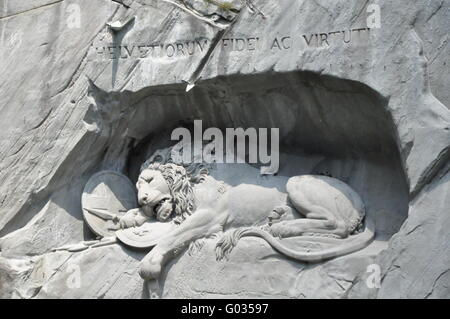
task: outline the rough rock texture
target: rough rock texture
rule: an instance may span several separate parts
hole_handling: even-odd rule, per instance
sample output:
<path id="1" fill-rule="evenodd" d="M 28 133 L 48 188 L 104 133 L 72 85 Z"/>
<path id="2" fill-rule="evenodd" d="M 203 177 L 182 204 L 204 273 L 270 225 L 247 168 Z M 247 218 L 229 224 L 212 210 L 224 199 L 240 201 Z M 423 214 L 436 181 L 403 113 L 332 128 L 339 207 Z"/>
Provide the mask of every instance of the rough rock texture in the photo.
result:
<path id="1" fill-rule="evenodd" d="M 450 5 L 446 0 L 382 1 L 335 0 L 331 1 L 253 0 L 236 12 L 211 17 L 211 7 L 188 1 L 195 12 L 172 1 L 44 0 L 16 1 L 0 0 L 0 210 L 0 298 L 60 297 L 117 298 L 238 296 L 243 297 L 332 297 L 437 298 L 450 297 L 449 196 L 450 97 L 448 92 Z M 195 255 L 184 254 L 168 268 L 160 282 L 144 284 L 137 274 L 137 264 L 143 255 L 117 245 L 79 253 L 50 252 L 52 248 L 93 238 L 83 223 L 80 202 L 83 187 L 91 175 L 102 169 L 115 169 L 135 177 L 135 170 L 156 146 L 167 139 L 172 128 L 191 123 L 194 119 L 204 119 L 204 127 L 280 127 L 284 151 L 301 157 L 305 165 L 300 168 L 282 161 L 280 175 L 285 177 L 308 172 L 318 161 L 314 161 L 306 168 L 307 159 L 314 156 L 327 159 L 326 166 L 338 171 L 370 204 L 371 212 L 377 219 L 378 240 L 366 251 L 306 269 L 303 265 L 284 260 L 256 239 L 245 240 L 228 265 L 212 261 L 212 243 L 208 243 Z M 380 264 L 382 271 L 381 289 L 371 289 L 366 284 L 368 263 Z M 350 32 L 355 29 L 367 28 L 368 4 L 378 4 L 381 9 L 381 27 Z M 69 261 L 79 266 L 82 288 L 69 288 L 67 281 L 76 270 Z M 130 21 L 120 32 L 111 32 L 106 22 Z M 221 177 L 237 183 L 239 174 L 227 172 Z M 263 278 L 252 277 L 248 267 L 259 267 Z M 209 60 L 204 57 L 216 39 L 218 44 Z M 187 94 L 184 81 L 198 84 Z M 259 291 L 252 283 L 259 278 L 265 283 Z M 232 275 L 240 285 L 223 283 Z M 271 263 L 284 270 L 272 273 Z"/>
<path id="2" fill-rule="evenodd" d="M 448 231 L 449 222 L 448 217 L 450 196 L 449 195 L 450 168 L 448 164 L 436 177 L 434 181 L 425 187 L 427 188 L 410 203 L 409 217 L 400 230 L 392 239 L 390 243 L 390 249 L 382 253 L 377 260 L 382 267 L 383 278 L 381 287 L 377 293 L 370 294 L 382 298 L 449 298 L 450 292 L 450 260 L 449 256 L 450 250 L 450 235 Z M 363 285 L 364 281 L 356 283 L 348 295 L 356 298 L 366 294 L 367 288 Z M 426 216 L 423 211 L 430 211 Z"/>
<path id="3" fill-rule="evenodd" d="M 351 255 L 338 258 L 322 265 L 307 265 L 289 261 L 278 254 L 266 243 L 259 239 L 244 239 L 233 253 L 229 260 L 216 262 L 214 253 L 215 241 L 207 241 L 199 252 L 190 255 L 186 254 L 176 260 L 169 266 L 168 273 L 164 280 L 164 289 L 159 294 L 164 298 L 293 298 L 343 298 L 359 273 L 365 272 L 367 266 L 372 264 L 376 255 L 387 246 L 382 242 L 375 242 L 371 247 Z M 203 265 L 214 265 L 208 268 Z"/>

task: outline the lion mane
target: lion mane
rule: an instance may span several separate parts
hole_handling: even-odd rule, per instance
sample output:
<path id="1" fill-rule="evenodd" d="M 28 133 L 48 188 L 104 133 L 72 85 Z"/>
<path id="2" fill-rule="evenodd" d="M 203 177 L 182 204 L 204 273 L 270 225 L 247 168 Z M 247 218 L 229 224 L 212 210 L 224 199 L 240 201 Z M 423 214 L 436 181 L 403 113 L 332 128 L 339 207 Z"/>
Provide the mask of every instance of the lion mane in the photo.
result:
<path id="1" fill-rule="evenodd" d="M 181 224 L 186 218 L 194 213 L 196 208 L 195 202 L 195 196 L 193 190 L 193 185 L 202 183 L 209 174 L 209 169 L 211 166 L 204 163 L 181 163 L 175 161 L 173 157 L 173 147 L 169 147 L 169 148 L 157 150 L 148 160 L 143 163 L 140 170 L 141 172 L 145 169 L 156 170 L 160 171 L 169 186 L 174 203 L 174 209 L 175 215 L 174 222 L 177 224 Z"/>

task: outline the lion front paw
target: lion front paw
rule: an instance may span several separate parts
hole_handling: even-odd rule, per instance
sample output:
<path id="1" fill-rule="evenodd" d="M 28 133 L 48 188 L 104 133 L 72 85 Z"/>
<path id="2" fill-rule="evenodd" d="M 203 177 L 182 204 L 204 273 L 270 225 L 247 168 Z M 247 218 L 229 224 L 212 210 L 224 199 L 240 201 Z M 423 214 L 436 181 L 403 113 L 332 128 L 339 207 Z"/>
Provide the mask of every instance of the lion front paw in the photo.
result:
<path id="1" fill-rule="evenodd" d="M 158 279 L 161 273 L 162 268 L 161 265 L 157 265 L 144 262 L 140 264 L 139 274 L 143 280 L 147 280 L 149 281 L 154 279 Z"/>
<path id="2" fill-rule="evenodd" d="M 149 280 L 158 279 L 161 273 L 163 265 L 163 256 L 159 255 L 152 251 L 141 261 L 139 269 L 139 273 L 142 279 L 147 280 Z"/>

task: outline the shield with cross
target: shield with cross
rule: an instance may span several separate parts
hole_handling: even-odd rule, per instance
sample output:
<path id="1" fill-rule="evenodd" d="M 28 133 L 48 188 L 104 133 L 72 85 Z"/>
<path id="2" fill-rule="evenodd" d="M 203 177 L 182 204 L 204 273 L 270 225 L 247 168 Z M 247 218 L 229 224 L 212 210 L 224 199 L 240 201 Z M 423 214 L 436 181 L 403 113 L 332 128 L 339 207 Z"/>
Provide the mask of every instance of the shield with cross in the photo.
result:
<path id="1" fill-rule="evenodd" d="M 117 229 L 118 218 L 122 216 L 128 211 L 138 207 L 136 195 L 134 186 L 128 178 L 122 174 L 114 171 L 102 171 L 92 176 L 89 180 L 84 189 L 82 197 L 82 206 L 84 219 L 91 230 L 98 236 L 103 237 L 114 236 Z"/>

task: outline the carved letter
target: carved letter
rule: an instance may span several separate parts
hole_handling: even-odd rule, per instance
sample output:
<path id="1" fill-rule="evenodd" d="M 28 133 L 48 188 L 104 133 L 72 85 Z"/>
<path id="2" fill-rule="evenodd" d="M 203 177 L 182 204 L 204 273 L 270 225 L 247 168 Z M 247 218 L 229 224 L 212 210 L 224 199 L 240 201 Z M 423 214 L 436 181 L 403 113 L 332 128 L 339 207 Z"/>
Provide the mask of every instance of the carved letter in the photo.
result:
<path id="1" fill-rule="evenodd" d="M 223 46 L 224 48 L 229 46 L 228 43 L 229 41 L 230 43 L 230 39 L 224 39 L 222 40 Z"/>
<path id="2" fill-rule="evenodd" d="M 174 45 L 170 44 L 168 44 L 168 46 L 167 44 L 165 48 L 166 50 L 166 55 L 169 57 L 173 57 L 175 53 L 175 49 Z M 169 48 L 171 48 L 171 52 L 169 55 Z"/>
<path id="3" fill-rule="evenodd" d="M 179 55 L 181 51 L 181 55 L 185 56 L 183 55 L 185 55 L 184 51 L 184 47 L 183 44 L 179 43 L 176 44 L 177 48 L 177 54 Z"/>
<path id="4" fill-rule="evenodd" d="M 321 45 L 323 45 L 324 41 L 329 47 L 328 39 L 328 35 L 324 33 L 321 33 L 320 36 L 321 41 Z"/>
<path id="5" fill-rule="evenodd" d="M 120 58 L 125 59 L 129 56 L 126 55 L 126 50 L 124 50 L 122 49 L 127 47 L 124 46 L 120 46 L 118 47 L 119 51 Z"/>
<path id="6" fill-rule="evenodd" d="M 303 35 L 303 37 L 305 40 L 308 46 L 311 46 L 311 42 L 314 35 L 312 33 L 309 39 L 309 41 L 306 36 L 307 35 Z"/>
<path id="7" fill-rule="evenodd" d="M 95 49 L 97 54 L 102 55 L 105 53 L 105 47 L 96 47 Z"/>
<path id="8" fill-rule="evenodd" d="M 251 51 L 252 51 L 256 49 L 256 46 L 257 38 L 248 38 L 248 50 Z"/>
<path id="9" fill-rule="evenodd" d="M 245 40 L 241 38 L 237 38 L 239 39 L 236 39 L 236 50 L 239 51 L 243 51 L 245 48 Z"/>
<path id="10" fill-rule="evenodd" d="M 186 45 L 187 47 L 187 51 L 189 55 L 193 55 L 195 52 L 195 43 L 191 41 L 190 43 L 189 41 Z"/>
<path id="11" fill-rule="evenodd" d="M 283 37 L 281 40 L 282 44 L 284 49 L 289 49 L 291 48 L 291 44 L 289 44 L 287 43 L 291 41 L 287 41 L 292 39 L 291 38 L 290 36 L 286 36 L 288 37 Z"/>
<path id="12" fill-rule="evenodd" d="M 208 44 L 208 40 L 206 39 L 204 40 L 203 47 L 201 41 L 197 41 L 197 43 L 202 53 L 203 51 L 207 46 Z"/>
<path id="13" fill-rule="evenodd" d="M 133 52 L 135 48 L 135 47 L 133 44 L 131 51 L 129 50 L 128 46 L 125 46 L 125 49 L 128 54 L 128 57 L 132 57 Z"/>
<path id="14" fill-rule="evenodd" d="M 110 59 L 115 59 L 117 58 L 116 51 L 117 47 L 113 46 L 109 46 L 108 49 L 110 55 Z"/>
<path id="15" fill-rule="evenodd" d="M 145 58 L 147 57 L 150 50 L 146 45 L 140 45 L 139 44 L 138 49 L 140 53 L 140 58 Z M 148 49 L 145 49 L 146 48 Z"/>
<path id="16" fill-rule="evenodd" d="M 275 48 L 279 48 L 277 49 L 281 50 L 281 47 L 280 46 L 277 38 L 276 37 L 271 47 L 271 50 Z"/>
<path id="17" fill-rule="evenodd" d="M 349 31 L 343 31 L 342 30 L 343 34 L 344 43 L 350 43 L 351 41 L 352 33 L 349 29 Z M 350 33 L 349 34 L 349 38 L 347 42 L 346 38 L 346 32 Z"/>

